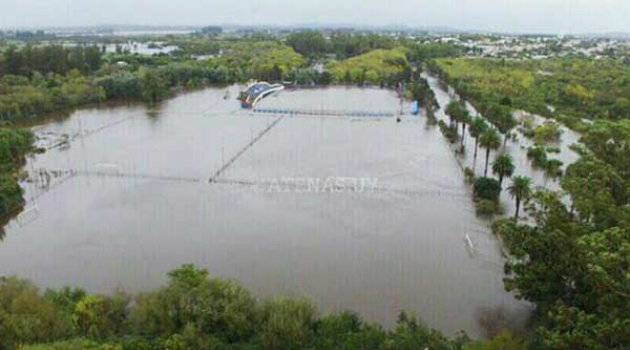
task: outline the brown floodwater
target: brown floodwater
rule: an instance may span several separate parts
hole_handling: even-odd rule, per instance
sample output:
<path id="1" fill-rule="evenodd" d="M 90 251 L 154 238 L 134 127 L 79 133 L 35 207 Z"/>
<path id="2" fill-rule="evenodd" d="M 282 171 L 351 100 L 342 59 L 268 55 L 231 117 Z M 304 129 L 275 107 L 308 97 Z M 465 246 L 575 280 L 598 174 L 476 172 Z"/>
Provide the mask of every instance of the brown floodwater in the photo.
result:
<path id="1" fill-rule="evenodd" d="M 179 96 L 151 109 L 138 105 L 80 109 L 63 118 L 50 119 L 32 127 L 47 152 L 33 156 L 25 167 L 30 176 L 23 184 L 27 204 L 24 211 L 4 227 L 5 235 L 0 244 L 0 275 L 15 275 L 32 280 L 41 287 L 82 286 L 91 292 L 106 293 L 118 288 L 133 291 L 153 289 L 166 281 L 166 272 L 186 262 L 209 268 L 211 275 L 236 279 L 261 298 L 273 295 L 309 296 L 326 312 L 351 308 L 371 320 L 392 327 L 400 309 L 415 313 L 430 326 L 451 335 L 461 329 L 476 337 L 484 333 L 479 321 L 490 310 L 501 310 L 514 325 L 521 325 L 532 307 L 504 291 L 501 250 L 486 221 L 477 215 L 457 159 L 436 126 L 428 125 L 425 116 L 404 116 L 399 123 L 394 118 L 268 115 L 240 109 L 234 98 L 241 86 L 224 88 L 211 88 Z M 260 106 L 336 110 L 399 111 L 397 95 L 385 89 L 335 88 L 285 91 L 262 101 Z"/>

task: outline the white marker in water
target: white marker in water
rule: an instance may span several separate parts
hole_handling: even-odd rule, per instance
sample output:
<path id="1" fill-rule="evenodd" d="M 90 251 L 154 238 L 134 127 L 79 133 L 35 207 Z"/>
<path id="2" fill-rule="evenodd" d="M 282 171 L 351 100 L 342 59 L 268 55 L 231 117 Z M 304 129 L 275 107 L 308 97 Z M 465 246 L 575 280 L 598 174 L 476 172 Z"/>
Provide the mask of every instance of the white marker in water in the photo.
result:
<path id="1" fill-rule="evenodd" d="M 466 234 L 464 238 L 469 247 L 469 251 L 471 255 L 474 254 L 474 246 L 472 241 L 469 235 L 470 234 Z"/>

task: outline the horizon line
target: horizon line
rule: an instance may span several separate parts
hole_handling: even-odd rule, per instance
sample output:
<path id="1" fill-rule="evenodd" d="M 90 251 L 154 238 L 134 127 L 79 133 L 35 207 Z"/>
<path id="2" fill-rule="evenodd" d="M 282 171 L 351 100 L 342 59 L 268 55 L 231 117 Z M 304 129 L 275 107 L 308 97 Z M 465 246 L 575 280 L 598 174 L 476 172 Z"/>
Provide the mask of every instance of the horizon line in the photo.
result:
<path id="1" fill-rule="evenodd" d="M 99 24 L 79 25 L 45 25 L 23 26 L 4 26 L 0 25 L 0 31 L 39 30 L 80 29 L 92 28 L 96 29 L 110 27 L 127 27 L 131 28 L 135 27 L 156 28 L 188 28 L 195 29 L 209 26 L 262 29 L 278 28 L 295 29 L 357 29 L 390 30 L 421 31 L 440 33 L 461 34 L 461 33 L 484 34 L 534 35 L 607 35 L 605 34 L 625 35 L 630 36 L 630 31 L 608 30 L 572 31 L 526 30 L 508 30 L 465 28 L 454 27 L 445 25 L 414 26 L 406 24 L 386 24 L 380 25 L 344 23 L 307 23 L 285 24 L 271 24 L 267 23 L 253 24 L 224 23 L 216 24 L 141 24 L 119 23 L 97 23 Z"/>

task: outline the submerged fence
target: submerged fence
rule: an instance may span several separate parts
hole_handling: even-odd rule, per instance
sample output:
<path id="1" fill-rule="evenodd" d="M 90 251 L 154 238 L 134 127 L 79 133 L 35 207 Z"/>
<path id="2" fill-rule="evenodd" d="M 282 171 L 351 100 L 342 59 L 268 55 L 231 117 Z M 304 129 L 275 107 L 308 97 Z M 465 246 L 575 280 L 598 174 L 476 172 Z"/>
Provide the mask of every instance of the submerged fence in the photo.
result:
<path id="1" fill-rule="evenodd" d="M 294 115 L 301 115 L 324 116 L 338 116 L 361 117 L 393 117 L 396 113 L 384 111 L 372 111 L 350 110 L 336 110 L 314 109 L 301 109 L 279 108 L 254 108 L 252 112 L 259 113 L 277 114 Z"/>

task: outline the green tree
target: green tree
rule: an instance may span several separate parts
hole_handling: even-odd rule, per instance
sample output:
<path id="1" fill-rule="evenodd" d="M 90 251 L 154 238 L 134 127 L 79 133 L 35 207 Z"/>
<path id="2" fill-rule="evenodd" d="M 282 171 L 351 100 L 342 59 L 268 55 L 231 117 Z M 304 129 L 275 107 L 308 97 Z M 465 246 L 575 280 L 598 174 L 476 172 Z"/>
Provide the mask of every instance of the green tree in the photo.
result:
<path id="1" fill-rule="evenodd" d="M 627 310 L 630 306 L 630 285 L 627 280 L 630 267 L 630 225 L 628 221 L 615 223 L 619 226 L 605 228 L 582 222 L 568 211 L 559 194 L 539 189 L 533 195 L 528 210 L 533 222 L 519 225 L 516 220 L 500 220 L 493 225 L 493 231 L 502 237 L 506 248 L 510 255 L 505 267 L 506 274 L 505 283 L 506 289 L 515 293 L 518 298 L 522 298 L 536 304 L 539 319 L 535 338 L 541 343 L 540 348 L 553 349 L 626 349 L 630 344 L 630 334 L 626 331 L 630 321 Z"/>
<path id="2" fill-rule="evenodd" d="M 465 107 L 463 107 L 463 102 L 456 100 L 451 100 L 447 106 L 446 107 L 445 112 L 449 117 L 451 124 L 455 124 L 457 128 L 459 127 L 459 123 L 462 119 L 463 112 Z"/>
<path id="3" fill-rule="evenodd" d="M 409 89 L 413 100 L 417 101 L 419 109 L 422 106 L 426 111 L 428 116 L 432 116 L 435 110 L 439 108 L 439 104 L 432 89 L 430 87 L 427 80 L 419 76 L 418 79 L 410 85 Z"/>
<path id="4" fill-rule="evenodd" d="M 102 339 L 114 336 L 120 336 L 125 333 L 125 324 L 127 317 L 127 309 L 130 299 L 127 295 L 119 293 L 111 297 L 92 295 L 86 295 L 76 304 L 72 314 L 72 319 L 75 326 L 81 335 L 96 339 Z"/>
<path id="5" fill-rule="evenodd" d="M 326 52 L 327 46 L 326 40 L 320 31 L 306 30 L 298 32 L 289 35 L 286 40 L 287 45 L 291 46 L 296 52 L 308 57 L 309 58 L 314 58 L 320 56 Z"/>
<path id="6" fill-rule="evenodd" d="M 504 350 L 508 349 L 513 350 L 524 350 L 528 349 L 527 343 L 522 339 L 516 336 L 511 332 L 506 330 L 501 332 L 495 336 L 491 340 L 485 341 L 475 341 L 468 344 L 464 347 L 464 350 Z"/>
<path id="7" fill-rule="evenodd" d="M 181 333 L 189 325 L 201 334 L 216 336 L 230 342 L 246 341 L 253 335 L 258 317 L 258 310 L 255 300 L 247 290 L 234 281 L 216 278 L 208 279 L 208 271 L 204 269 L 198 269 L 191 265 L 184 265 L 179 268 L 170 272 L 168 285 L 154 292 L 139 294 L 135 299 L 136 306 L 131 314 L 131 318 L 136 334 L 151 337 L 155 337 L 165 334 Z"/>
<path id="8" fill-rule="evenodd" d="M 490 151 L 499 149 L 501 145 L 501 139 L 499 135 L 496 130 L 492 128 L 488 128 L 485 132 L 483 132 L 479 138 L 479 142 L 481 146 L 486 149 L 485 165 L 484 170 L 484 177 L 488 176 L 487 175 L 489 161 Z"/>
<path id="9" fill-rule="evenodd" d="M 622 208 L 627 202 L 627 182 L 618 173 L 613 166 L 594 157 L 587 155 L 568 167 L 565 175 L 561 181 L 562 188 L 571 196 L 573 208 L 577 211 L 578 219 L 585 223 L 592 223 L 600 227 L 616 226 L 622 220 L 625 212 Z"/>
<path id="10" fill-rule="evenodd" d="M 278 64 L 274 64 L 272 67 L 270 74 L 270 80 L 274 82 L 277 82 L 282 80 L 282 74 L 283 74 L 282 70 L 279 66 Z"/>
<path id="11" fill-rule="evenodd" d="M 495 160 L 492 165 L 493 174 L 497 175 L 499 179 L 499 183 L 502 184 L 504 177 L 511 177 L 515 170 L 515 168 L 512 157 L 509 154 L 505 153 L 497 156 Z"/>
<path id="12" fill-rule="evenodd" d="M 11 45 L 4 49 L 3 56 L 3 61 L 4 65 L 3 70 L 4 74 L 18 75 L 22 72 L 23 59 L 15 45 Z"/>
<path id="13" fill-rule="evenodd" d="M 503 142 L 503 146 L 505 149 L 510 132 L 519 124 L 513 116 L 511 109 L 501 109 L 502 113 L 497 116 L 497 120 L 495 124 L 498 130 L 503 134 L 504 138 Z"/>
<path id="14" fill-rule="evenodd" d="M 474 182 L 473 187 L 475 199 L 497 201 L 499 198 L 501 191 L 501 186 L 498 181 L 492 178 L 484 177 L 477 177 Z"/>
<path id="15" fill-rule="evenodd" d="M 519 210 L 522 202 L 527 201 L 530 197 L 532 193 L 532 182 L 531 178 L 524 176 L 517 176 L 513 178 L 512 184 L 508 188 L 509 193 L 511 197 L 515 199 L 516 204 L 515 215 L 515 219 L 519 220 L 518 219 L 519 215 Z"/>
<path id="16" fill-rule="evenodd" d="M 395 329 L 391 331 L 385 345 L 385 349 L 400 350 L 429 349 L 443 349 L 447 350 L 453 348 L 453 344 L 438 331 L 428 328 L 416 318 L 405 313 L 401 312 L 398 318 L 397 325 Z"/>
<path id="17" fill-rule="evenodd" d="M 39 296 L 37 288 L 29 282 L 12 277 L 0 277 L 0 349 L 15 349 L 21 346 L 19 345 L 53 341 L 67 337 L 72 333 L 70 325 L 60 312 L 49 302 Z"/>
<path id="18" fill-rule="evenodd" d="M 534 139 L 537 145 L 542 145 L 547 144 L 553 142 L 559 141 L 562 131 L 558 123 L 554 121 L 549 120 L 544 123 L 536 127 L 534 131 Z"/>
<path id="19" fill-rule="evenodd" d="M 462 124 L 462 135 L 461 139 L 462 147 L 465 141 L 466 127 L 472 123 L 472 118 L 468 110 L 465 106 L 465 104 L 464 103 L 464 108 L 460 117 L 460 121 Z"/>
<path id="20" fill-rule="evenodd" d="M 545 148 L 541 146 L 534 146 L 536 147 L 532 147 L 528 148 L 527 153 L 527 157 L 531 160 L 534 167 L 544 168 L 546 164 L 548 161 L 547 152 Z"/>
<path id="21" fill-rule="evenodd" d="M 169 85 L 166 77 L 159 69 L 142 69 L 139 74 L 140 76 L 140 83 L 143 100 L 148 103 L 155 103 L 160 101 L 167 97 L 169 93 Z"/>
<path id="22" fill-rule="evenodd" d="M 378 349 L 382 348 L 386 338 L 386 333 L 380 326 L 369 324 L 363 321 L 359 315 L 351 311 L 344 311 L 340 313 L 327 315 L 318 320 L 314 325 L 315 333 L 315 348 L 324 350 L 325 349 Z"/>
<path id="23" fill-rule="evenodd" d="M 488 125 L 482 117 L 478 116 L 473 119 L 473 120 L 468 131 L 475 140 L 474 153 L 474 163 L 476 166 L 476 161 L 478 152 L 479 140 L 480 136 L 488 129 Z"/>
<path id="24" fill-rule="evenodd" d="M 306 299 L 297 299 L 275 298 L 266 302 L 262 311 L 262 319 L 261 340 L 264 347 L 271 349 L 299 349 L 308 347 L 314 336 L 312 328 L 316 320 L 316 310 L 313 304 Z"/>

